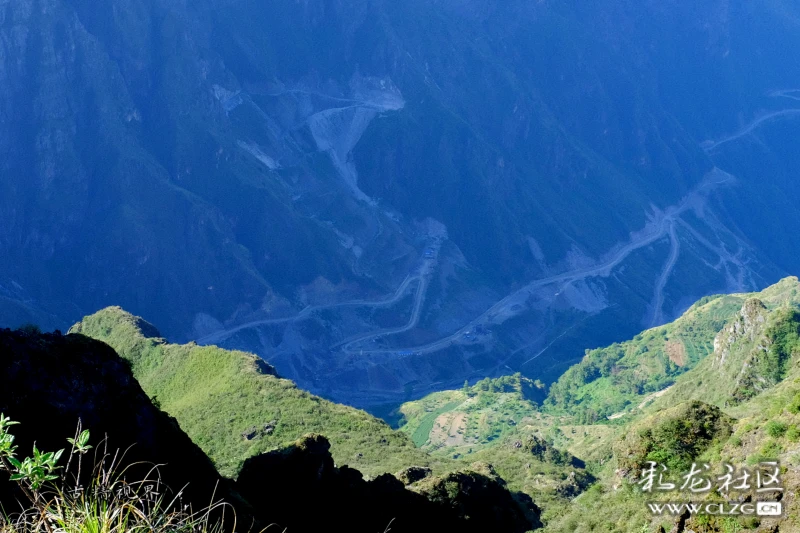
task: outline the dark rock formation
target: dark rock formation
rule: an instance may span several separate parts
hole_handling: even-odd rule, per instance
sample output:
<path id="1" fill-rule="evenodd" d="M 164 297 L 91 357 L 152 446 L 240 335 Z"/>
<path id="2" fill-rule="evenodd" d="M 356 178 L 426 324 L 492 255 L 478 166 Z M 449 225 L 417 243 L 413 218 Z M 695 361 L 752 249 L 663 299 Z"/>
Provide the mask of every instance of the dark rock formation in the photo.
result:
<path id="1" fill-rule="evenodd" d="M 417 466 L 411 466 L 399 472 L 395 476 L 405 485 L 409 485 L 426 478 L 431 475 L 432 472 L 430 468 Z"/>
<path id="2" fill-rule="evenodd" d="M 336 467 L 329 453 L 330 445 L 325 437 L 313 434 L 284 449 L 271 452 L 246 460 L 235 488 L 256 508 L 269 506 L 274 513 L 276 522 L 296 532 L 318 531 L 346 525 L 348 531 L 370 533 L 384 531 L 389 525 L 392 532 L 455 531 L 475 533 L 489 531 L 524 532 L 539 524 L 527 516 L 538 517 L 538 511 L 532 501 L 521 502 L 514 499 L 500 479 L 487 468 L 481 471 L 457 472 L 441 478 L 430 478 L 423 481 L 428 485 L 418 493 L 405 488 L 404 483 L 388 473 L 369 481 L 364 480 L 360 472 L 347 466 Z"/>
<path id="3" fill-rule="evenodd" d="M 145 471 L 153 464 L 164 465 L 158 469 L 163 482 L 176 491 L 185 486 L 184 499 L 198 508 L 208 505 L 215 491 L 218 497 L 227 496 L 227 482 L 218 475 L 212 463 L 181 429 L 175 420 L 155 407 L 136 381 L 124 361 L 107 345 L 80 335 L 41 334 L 33 330 L 23 331 L 0 330 L 0 412 L 21 423 L 13 428 L 20 454 L 30 454 L 33 443 L 41 450 L 55 450 L 68 447 L 66 438 L 74 436 L 79 419 L 83 428 L 90 430 L 95 451 L 107 450 L 112 456 L 118 449 L 125 452 L 124 459 L 128 465 L 143 461 Z M 0 483 L 0 502 L 8 503 L 11 496 L 6 483 Z M 133 469 L 127 473 L 132 479 L 145 473 Z"/>

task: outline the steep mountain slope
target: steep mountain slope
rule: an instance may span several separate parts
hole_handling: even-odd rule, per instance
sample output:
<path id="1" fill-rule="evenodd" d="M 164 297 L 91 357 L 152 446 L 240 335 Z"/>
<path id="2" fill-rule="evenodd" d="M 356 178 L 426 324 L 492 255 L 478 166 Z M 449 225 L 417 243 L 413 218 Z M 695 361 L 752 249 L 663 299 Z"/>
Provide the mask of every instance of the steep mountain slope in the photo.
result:
<path id="1" fill-rule="evenodd" d="M 402 431 L 410 435 L 416 445 L 435 456 L 490 463 L 511 489 L 529 494 L 542 510 L 542 518 L 546 521 L 554 514 L 558 514 L 570 500 L 587 488 L 594 480 L 582 461 L 553 445 L 554 435 L 548 432 L 526 432 L 519 429 L 528 426 L 546 427 L 554 421 L 539 411 L 537 404 L 544 398 L 543 386 L 516 374 L 492 380 L 488 378 L 458 390 L 433 393 L 420 400 L 403 404 L 400 409 Z"/>
<path id="2" fill-rule="evenodd" d="M 634 410 L 641 409 L 640 404 L 651 401 L 665 389 L 675 383 L 678 376 L 693 368 L 698 367 L 697 375 L 719 372 L 712 361 L 725 360 L 724 350 L 730 349 L 723 345 L 750 343 L 767 327 L 765 317 L 770 309 L 774 310 L 786 306 L 800 305 L 800 283 L 796 277 L 790 277 L 758 293 L 725 295 L 705 298 L 694 305 L 680 318 L 673 323 L 643 332 L 630 341 L 587 352 L 583 360 L 570 369 L 550 388 L 547 405 L 556 411 L 564 409 L 574 413 L 580 410 L 582 419 L 593 421 L 609 416 L 620 415 L 629 409 Z M 721 396 L 730 397 L 735 376 L 728 376 L 732 379 L 713 391 Z M 746 338 L 742 338 L 742 329 L 748 331 Z M 745 362 L 741 357 L 738 361 L 740 367 Z"/>
<path id="3" fill-rule="evenodd" d="M 66 0 L 21 0 L 0 5 L 0 173 L 0 320 L 9 325 L 31 320 L 63 327 L 106 305 L 120 305 L 159 324 L 170 338 L 256 351 L 305 388 L 351 403 L 370 407 L 462 383 L 464 379 L 514 372 L 553 381 L 570 365 L 562 355 L 620 340 L 646 326 L 662 324 L 708 292 L 758 290 L 798 267 L 795 236 L 778 237 L 798 221 L 790 144 L 798 68 L 779 52 L 797 47 L 797 9 L 780 0 L 706 0 L 692 5 L 621 0 L 588 7 L 580 3 L 476 0 L 424 2 L 201 0 L 193 3 Z"/>
<path id="4" fill-rule="evenodd" d="M 440 531 L 448 527 L 475 533 L 491 528 L 508 533 L 523 533 L 539 525 L 537 506 L 526 496 L 511 493 L 490 467 L 478 464 L 439 476 L 428 475 L 424 487 L 409 489 L 404 482 L 388 473 L 367 481 L 357 469 L 334 465 L 328 441 L 322 435 L 308 435 L 281 448 L 248 458 L 236 482 L 221 477 L 196 444 L 183 432 L 177 422 L 152 404 L 133 376 L 129 364 L 105 344 L 79 334 L 43 334 L 32 328 L 17 331 L 0 330 L 0 412 L 21 423 L 11 427 L 17 446 L 20 458 L 26 457 L 34 445 L 45 451 L 65 448 L 66 436 L 74 435 L 79 421 L 91 431 L 94 452 L 81 458 L 83 477 L 74 482 L 74 491 L 102 488 L 90 485 L 88 477 L 101 475 L 93 468 L 104 465 L 102 477 L 117 475 L 136 491 L 140 480 L 156 481 L 155 466 L 160 484 L 153 490 L 168 502 L 175 498 L 178 506 L 193 504 L 195 510 L 205 509 L 209 502 L 223 500 L 234 506 L 237 519 L 232 521 L 229 506 L 223 532 L 249 526 L 258 530 L 277 527 L 304 533 L 332 527 L 345 527 L 350 531 L 367 533 L 391 527 L 391 531 Z M 14 483 L 8 479 L 9 460 L 4 456 L 0 487 L 0 528 L 4 531 L 33 531 L 9 526 L 7 518 L 20 510 Z M 131 531 L 123 509 L 121 516 L 107 520 L 118 531 Z M 50 527 L 73 532 L 73 524 L 52 522 Z M 101 526 L 101 521 L 88 521 L 85 528 L 94 530 Z M 147 522 L 148 529 L 163 528 L 160 524 Z M 77 505 L 91 505 L 80 498 Z M 152 501 L 141 505 L 157 507 Z M 154 520 L 163 518 L 155 511 Z M 64 456 L 57 472 L 64 467 Z M 70 469 L 67 479 L 77 471 Z M 130 498 L 143 496 L 135 492 Z"/>
<path id="5" fill-rule="evenodd" d="M 416 441 L 440 457 L 458 453 L 461 459 L 490 461 L 513 488 L 532 494 L 543 506 L 546 531 L 728 532 L 733 531 L 799 531 L 797 490 L 800 483 L 800 326 L 797 278 L 787 278 L 759 293 L 712 296 L 698 301 L 677 321 L 645 332 L 624 343 L 591 351 L 551 387 L 548 398 L 541 406 L 525 401 L 497 384 L 490 386 L 488 380 L 463 389 L 436 393 L 401 407 Z M 714 475 L 723 475 L 725 463 L 754 472 L 762 462 L 780 460 L 784 492 L 739 492 L 728 497 L 687 491 L 643 493 L 638 483 L 647 460 L 667 465 L 672 478 L 685 474 L 692 462 L 710 464 Z M 780 518 L 760 517 L 653 515 L 646 504 L 654 502 L 714 502 L 725 501 L 782 501 L 784 512 Z M 460 427 L 449 426 L 452 438 L 441 438 L 441 425 L 461 416 L 467 421 Z M 476 414 L 493 435 L 487 439 L 468 420 Z"/>
<path id="6" fill-rule="evenodd" d="M 696 367 L 695 371 L 680 377 L 669 391 L 652 403 L 655 409 L 679 398 L 695 398 L 727 409 L 734 413 L 756 414 L 746 405 L 763 404 L 758 399 L 781 388 L 786 389 L 784 381 L 792 382 L 800 373 L 800 316 L 798 303 L 793 302 L 770 312 L 757 297 L 746 301 L 739 316 L 733 320 L 715 337 L 713 354 Z M 790 406 L 791 397 L 783 403 Z"/>
<path id="7" fill-rule="evenodd" d="M 307 433 L 322 433 L 330 439 L 332 455 L 338 464 L 348 464 L 371 476 L 396 472 L 409 465 L 445 467 L 446 461 L 436 460 L 415 449 L 410 439 L 394 431 L 386 424 L 362 411 L 327 401 L 303 391 L 290 381 L 277 376 L 274 369 L 252 354 L 226 351 L 215 347 L 202 347 L 192 343 L 185 345 L 168 344 L 153 326 L 119 308 L 108 308 L 84 319 L 69 330 L 107 343 L 129 362 L 135 376 L 147 394 L 167 412 L 174 416 L 189 435 L 211 458 L 223 475 L 236 476 L 246 458 L 298 440 Z"/>
<path id="8" fill-rule="evenodd" d="M 770 531 L 793 532 L 799 531 L 797 488 L 800 484 L 800 325 L 797 302 L 769 311 L 757 298 L 751 298 L 716 337 L 714 352 L 694 368 L 676 378 L 676 384 L 632 417 L 612 436 L 607 437 L 604 452 L 594 457 L 605 463 L 598 484 L 580 497 L 564 516 L 549 523 L 548 531 L 589 531 L 599 528 L 648 531 L 671 530 L 679 533 L 691 531 Z M 745 490 L 741 490 L 727 497 L 709 493 L 698 494 L 685 491 L 655 496 L 634 488 L 641 478 L 641 467 L 647 459 L 673 467 L 673 478 L 693 462 L 711 464 L 714 474 L 725 474 L 721 465 L 728 464 L 755 472 L 775 461 L 780 463 L 780 490 Z M 660 498 L 665 501 L 708 503 L 714 501 L 780 501 L 784 509 L 780 516 L 728 516 L 652 515 L 646 504 Z M 614 517 L 603 516 L 599 509 L 616 509 Z M 608 452 L 613 441 L 613 456 Z"/>
<path id="9" fill-rule="evenodd" d="M 86 461 L 103 459 L 103 453 L 116 454 L 118 449 L 124 452 L 131 478 L 144 475 L 155 465 L 161 465 L 159 472 L 162 482 L 172 489 L 171 498 L 188 483 L 185 491 L 186 503 L 192 503 L 199 509 L 209 505 L 215 492 L 235 504 L 237 500 L 231 497 L 231 485 L 221 478 L 209 460 L 181 429 L 174 419 L 155 408 L 131 374 L 130 370 L 114 351 L 104 344 L 79 335 L 44 334 L 31 329 L 23 331 L 0 330 L 0 412 L 21 424 L 13 427 L 15 442 L 21 453 L 27 455 L 34 444 L 41 450 L 58 450 L 66 447 L 66 438 L 74 436 L 79 423 L 91 432 L 96 453 L 88 454 Z M 4 473 L 0 485 L 0 498 L 5 514 L 18 511 Z M 236 505 L 246 521 L 246 507 Z M 85 477 L 93 465 L 89 465 L 83 472 Z"/>

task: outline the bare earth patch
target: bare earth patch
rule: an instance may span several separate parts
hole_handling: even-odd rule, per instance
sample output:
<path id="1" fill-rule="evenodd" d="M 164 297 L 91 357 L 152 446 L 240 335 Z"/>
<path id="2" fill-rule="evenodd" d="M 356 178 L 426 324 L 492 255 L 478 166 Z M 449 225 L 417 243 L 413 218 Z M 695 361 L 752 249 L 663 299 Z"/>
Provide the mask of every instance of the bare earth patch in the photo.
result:
<path id="1" fill-rule="evenodd" d="M 686 349 L 682 342 L 669 340 L 665 345 L 665 350 L 670 360 L 680 367 L 684 367 L 686 360 Z"/>
<path id="2" fill-rule="evenodd" d="M 643 409 L 647 404 L 653 400 L 662 396 L 668 392 L 673 386 L 670 386 L 666 388 L 656 392 L 649 395 L 639 404 L 638 408 Z"/>
<path id="3" fill-rule="evenodd" d="M 435 420 L 433 428 L 430 434 L 430 441 L 433 446 L 457 446 L 465 444 L 466 422 L 467 415 L 464 413 L 451 413 L 443 413 Z"/>

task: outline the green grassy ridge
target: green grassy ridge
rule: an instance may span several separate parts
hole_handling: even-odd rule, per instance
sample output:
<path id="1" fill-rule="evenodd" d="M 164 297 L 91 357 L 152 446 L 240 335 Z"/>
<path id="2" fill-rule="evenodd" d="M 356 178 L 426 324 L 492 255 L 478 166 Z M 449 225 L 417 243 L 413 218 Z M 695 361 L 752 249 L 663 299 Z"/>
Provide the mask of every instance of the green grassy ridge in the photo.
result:
<path id="1" fill-rule="evenodd" d="M 455 458 L 468 462 L 477 461 L 491 464 L 499 476 L 505 480 L 510 490 L 524 493 L 530 496 L 543 511 L 542 520 L 547 521 L 562 512 L 571 498 L 586 488 L 593 478 L 588 472 L 564 459 L 568 454 L 559 451 L 550 442 L 550 436 L 545 434 L 553 422 L 537 412 L 535 405 L 521 399 L 518 393 L 482 391 L 471 396 L 463 390 L 433 393 L 419 401 L 405 403 L 401 409 L 408 421 L 400 430 L 414 435 L 415 441 L 434 456 Z M 435 418 L 444 415 L 465 415 L 467 420 L 464 438 L 473 440 L 454 446 L 431 442 L 430 435 Z M 527 444 L 535 438 L 546 448 L 545 453 L 534 454 Z M 472 424 L 472 420 L 480 420 L 481 424 Z M 514 419 L 516 423 L 512 426 L 507 422 Z"/>
<path id="2" fill-rule="evenodd" d="M 541 408 L 526 400 L 520 392 L 512 387 L 509 391 L 477 391 L 477 385 L 458 391 L 441 391 L 402 405 L 400 410 L 406 422 L 401 430 L 414 436 L 415 443 L 425 447 L 438 455 L 459 455 L 475 452 L 517 433 L 509 421 L 517 423 L 528 417 L 524 426 L 529 431 L 549 432 L 551 428 L 566 425 L 572 429 L 592 426 L 596 423 L 623 425 L 629 420 L 607 420 L 608 416 L 617 413 L 639 412 L 638 407 L 659 402 L 655 394 L 676 383 L 693 368 L 707 366 L 707 356 L 712 353 L 715 336 L 741 309 L 744 302 L 753 297 L 759 298 L 769 310 L 800 303 L 800 283 L 796 277 L 788 277 L 758 293 L 707 296 L 695 303 L 677 320 L 667 325 L 646 330 L 628 341 L 588 351 L 584 360 L 572 367 L 557 383 L 553 384 Z M 435 420 L 440 414 L 468 414 L 464 446 L 434 446 L 427 438 Z M 550 434 L 559 445 L 596 459 L 598 446 L 593 440 L 596 432 L 592 432 L 591 438 L 580 445 L 579 439 Z M 491 432 L 483 434 L 468 422 L 480 417 L 490 421 Z M 596 438 L 605 440 L 608 436 L 604 433 Z M 477 392 L 477 401 L 469 396 Z M 487 439 L 493 432 L 496 438 Z"/>
<path id="3" fill-rule="evenodd" d="M 773 388 L 739 405 L 726 407 L 721 410 L 733 419 L 733 432 L 728 438 L 721 438 L 702 451 L 694 460 L 718 466 L 726 462 L 738 468 L 745 467 L 751 468 L 761 460 L 778 458 L 783 466 L 782 482 L 785 487 L 800 487 L 800 369 L 795 366 L 787 377 Z M 650 495 L 644 494 L 631 483 L 623 481 L 615 472 L 620 466 L 616 457 L 606 462 L 599 476 L 599 481 L 571 502 L 565 512 L 549 519 L 544 531 L 551 533 L 566 533 L 596 531 L 657 532 L 662 525 L 665 531 L 670 531 L 675 520 L 651 516 L 645 504 L 655 499 Z M 777 530 L 775 522 L 767 520 L 761 523 L 743 518 L 738 519 L 714 517 L 692 519 L 685 527 L 698 533 L 762 531 L 800 532 L 800 501 L 796 496 L 788 495 L 783 498 L 785 510 L 784 517 Z M 686 403 L 670 408 L 666 396 L 651 408 L 653 414 L 631 422 L 617 430 L 615 445 L 620 446 L 625 432 L 647 426 L 654 416 L 662 417 L 670 412 L 681 409 Z M 692 501 L 703 500 L 707 496 L 676 493 L 658 500 Z M 699 367 L 688 372 L 685 376 L 690 378 L 705 371 Z"/>
<path id="4" fill-rule="evenodd" d="M 648 410 L 652 411 L 662 409 L 678 400 L 695 399 L 737 412 L 735 407 L 759 396 L 792 376 L 800 358 L 800 314 L 795 308 L 780 308 L 767 313 L 763 333 L 752 339 L 741 339 L 731 347 L 723 362 L 721 356 L 716 355 L 703 361 L 693 370 L 678 378 L 674 386 L 661 397 L 653 401 Z"/>
<path id="5" fill-rule="evenodd" d="M 543 511 L 542 520 L 547 523 L 562 513 L 569 504 L 570 500 L 582 492 L 594 481 L 594 477 L 585 469 L 580 466 L 580 461 L 573 462 L 573 455 L 558 450 L 551 444 L 543 440 L 538 440 L 543 453 L 535 453 L 530 449 L 531 438 L 519 434 L 510 437 L 492 447 L 483 448 L 468 456 L 470 460 L 490 463 L 498 474 L 505 480 L 509 489 L 530 495 Z"/>
<path id="6" fill-rule="evenodd" d="M 636 489 L 632 478 L 622 478 L 620 473 L 637 461 L 648 459 L 685 464 L 689 461 L 705 462 L 718 467 L 724 463 L 751 469 L 761 461 L 778 459 L 782 466 L 782 480 L 785 487 L 800 487 L 800 318 L 797 311 L 796 278 L 789 278 L 759 293 L 745 296 L 758 298 L 766 304 L 765 320 L 752 329 L 754 336 L 746 334 L 735 337 L 724 359 L 717 352 L 676 378 L 674 386 L 643 409 L 619 420 L 619 426 L 603 440 L 614 447 L 614 457 L 605 456 L 603 465 L 598 472 L 599 482 L 576 498 L 564 513 L 549 520 L 545 531 L 554 533 L 584 531 L 631 531 L 654 532 L 663 526 L 666 532 L 674 526 L 674 520 L 652 516 L 645 505 L 654 498 Z M 800 532 L 800 501 L 790 489 L 783 499 L 785 513 L 780 522 L 768 519 L 756 520 L 744 518 L 694 517 L 684 527 L 698 532 L 765 531 Z M 697 404 L 704 406 L 696 410 L 709 416 L 696 417 L 704 428 L 730 425 L 729 430 L 710 431 L 702 445 L 687 445 L 684 440 L 704 433 L 685 429 L 692 424 L 687 411 Z M 751 396 L 739 395 L 739 381 L 752 373 L 764 387 Z M 682 494 L 678 491 L 660 500 L 702 501 L 711 496 Z M 689 311 L 703 309 L 709 302 L 700 301 Z M 742 317 L 735 315 L 728 319 L 729 325 Z"/>
<path id="7" fill-rule="evenodd" d="M 411 435 L 415 443 L 435 456 L 489 463 L 511 490 L 528 494 L 542 509 L 544 522 L 560 514 L 568 504 L 569 500 L 588 486 L 593 478 L 584 468 L 571 464 L 572 456 L 561 451 L 567 446 L 554 447 L 549 432 L 555 421 L 539 412 L 534 398 L 543 396 L 541 385 L 517 374 L 494 379 L 485 378 L 474 385 L 457 390 L 433 393 L 420 400 L 405 403 L 399 408 L 405 423 L 400 430 Z M 449 420 L 456 416 L 464 416 L 464 429 L 459 431 L 464 441 L 456 445 L 446 445 L 440 435 L 435 442 L 431 435 L 436 419 L 443 415 Z"/>
<path id="8" fill-rule="evenodd" d="M 583 360 L 569 369 L 551 388 L 543 408 L 550 413 L 564 412 L 576 415 L 580 421 L 591 423 L 639 405 L 650 395 L 675 383 L 677 377 L 695 367 L 712 352 L 714 338 L 730 318 L 737 313 L 748 298 L 758 298 L 771 310 L 786 304 L 800 305 L 800 284 L 796 277 L 788 277 L 760 292 L 707 297 L 700 300 L 675 321 L 666 325 L 644 331 L 629 341 L 587 351 Z"/>
<path id="9" fill-rule="evenodd" d="M 184 430 L 209 456 L 223 475 L 235 476 L 246 458 L 292 442 L 309 433 L 323 433 L 330 439 L 336 464 L 348 464 L 370 476 L 387 472 L 394 473 L 409 465 L 429 466 L 440 472 L 450 464 L 446 459 L 432 457 L 415 447 L 409 437 L 363 411 L 324 400 L 298 388 L 293 382 L 270 375 L 274 370 L 254 355 L 243 352 L 224 350 L 214 346 L 176 345 L 158 337 L 154 327 L 116 307 L 109 307 L 85 318 L 70 330 L 108 343 L 131 365 L 135 376 L 145 391 L 165 411 L 176 418 Z M 257 435 L 249 440 L 242 435 L 254 429 Z M 264 427 L 269 424 L 275 427 L 268 433 Z"/>

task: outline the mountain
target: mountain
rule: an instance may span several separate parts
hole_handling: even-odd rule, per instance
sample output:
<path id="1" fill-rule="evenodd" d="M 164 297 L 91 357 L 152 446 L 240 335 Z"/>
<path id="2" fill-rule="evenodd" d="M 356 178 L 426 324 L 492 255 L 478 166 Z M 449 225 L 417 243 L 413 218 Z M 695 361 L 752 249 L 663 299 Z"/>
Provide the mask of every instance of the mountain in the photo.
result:
<path id="1" fill-rule="evenodd" d="M 238 526 L 259 529 L 280 525 L 291 531 L 310 532 L 325 527 L 343 527 L 363 533 L 389 528 L 393 531 L 440 531 L 448 527 L 469 532 L 492 530 L 522 533 L 539 525 L 538 509 L 528 496 L 510 493 L 502 479 L 487 465 L 478 463 L 438 475 L 427 474 L 414 480 L 423 484 L 416 488 L 389 473 L 365 479 L 358 469 L 334 463 L 330 442 L 320 434 L 308 434 L 295 441 L 275 446 L 265 453 L 253 451 L 238 471 L 236 480 L 220 476 L 211 460 L 200 449 L 208 446 L 191 425 L 187 436 L 179 424 L 187 418 L 180 412 L 178 421 L 159 409 L 159 402 L 151 401 L 135 379 L 131 364 L 106 344 L 80 334 L 43 334 L 31 327 L 20 331 L 0 330 L 0 412 L 21 424 L 10 426 L 20 462 L 32 449 L 46 451 L 66 448 L 66 437 L 76 434 L 76 427 L 91 430 L 93 452 L 74 460 L 84 462 L 73 490 L 83 487 L 85 498 L 91 498 L 92 479 L 117 476 L 138 494 L 140 480 L 160 481 L 154 491 L 166 498 L 200 510 L 221 499 L 234 507 L 236 522 L 232 525 L 229 507 L 224 530 Z M 4 510 L 0 523 L 2 530 L 31 531 L 18 524 L 9 525 L 23 500 L 6 474 L 13 464 L 4 453 L 0 477 L 0 502 Z M 325 406 L 304 415 L 316 418 L 329 431 L 337 431 L 340 439 L 352 438 L 359 443 L 369 442 L 369 417 L 361 412 L 361 423 L 345 431 L 325 419 Z M 128 531 L 134 520 L 123 515 L 85 524 L 87 529 L 111 527 Z M 216 435 L 226 434 L 223 417 L 211 410 L 205 417 L 215 423 Z M 240 367 L 240 386 L 248 382 L 259 366 Z M 191 372 L 201 372 L 193 363 L 166 357 L 168 365 L 186 364 Z M 64 456 L 55 472 L 67 468 L 66 481 L 74 473 Z M 355 409 L 341 407 L 340 418 L 357 418 Z M 67 531 L 78 531 L 77 523 L 57 524 Z M 296 392 L 286 390 L 288 400 L 298 402 Z M 149 529 L 163 530 L 161 523 L 147 523 Z M 220 448 L 212 448 L 212 460 L 218 458 Z M 78 501 L 79 505 L 91 506 L 91 499 Z M 143 324 L 130 317 L 129 327 Z M 208 511 L 216 521 L 219 508 Z M 272 396 L 281 406 L 279 389 Z M 307 394 L 308 401 L 323 402 Z M 49 492 L 38 497 L 47 499 Z"/>
<path id="2" fill-rule="evenodd" d="M 594 350 L 587 350 L 583 360 L 567 371 L 549 390 L 547 404 L 555 409 L 582 410 L 584 417 L 592 421 L 609 416 L 622 415 L 629 409 L 636 410 L 639 403 L 648 403 L 658 397 L 666 387 L 673 385 L 678 377 L 693 368 L 698 368 L 697 375 L 719 372 L 708 368 L 710 353 L 720 357 L 721 345 L 740 341 L 739 332 L 749 324 L 761 325 L 764 317 L 771 310 L 800 305 L 800 283 L 796 277 L 790 277 L 758 293 L 738 294 L 714 296 L 701 299 L 682 316 L 672 323 L 643 332 L 629 341 Z M 724 389 L 715 389 L 723 396 L 729 396 L 732 392 L 726 384 Z"/>
<path id="3" fill-rule="evenodd" d="M 403 429 L 434 456 L 490 461 L 512 488 L 532 495 L 542 506 L 546 532 L 614 531 L 667 532 L 800 531 L 796 489 L 800 480 L 800 309 L 797 278 L 787 278 L 761 292 L 712 296 L 697 301 L 683 316 L 671 323 L 643 332 L 627 342 L 585 352 L 586 356 L 551 387 L 546 398 L 522 394 L 519 376 L 482 381 L 462 389 L 435 393 L 401 407 Z M 762 462 L 779 461 L 784 492 L 740 492 L 729 497 L 685 491 L 644 494 L 639 483 L 648 460 L 666 465 L 673 477 L 688 472 L 692 463 L 709 463 L 715 473 L 726 464 L 755 471 Z M 784 511 L 781 517 L 654 515 L 647 507 L 652 502 L 770 501 L 781 501 Z"/>
<path id="4" fill-rule="evenodd" d="M 664 324 L 707 293 L 757 290 L 798 269 L 797 236 L 785 230 L 798 224 L 794 147 L 798 66 L 784 58 L 797 44 L 799 9 L 781 0 L 709 0 L 688 4 L 618 0 L 601 4 L 483 0 L 422 2 L 201 0 L 193 3 L 163 1 L 19 0 L 0 4 L 0 174 L 0 324 L 33 322 L 60 329 L 101 308 L 117 304 L 158 324 L 170 338 L 254 351 L 303 387 L 331 398 L 374 409 L 482 377 L 514 373 L 553 382 L 572 362 L 563 355 L 625 339 L 645 326 Z"/>
<path id="5" fill-rule="evenodd" d="M 713 351 L 694 368 L 677 377 L 674 384 L 655 397 L 651 395 L 635 410 L 631 410 L 618 420 L 624 421 L 609 442 L 613 442 L 613 455 L 609 456 L 607 444 L 595 458 L 605 463 L 597 487 L 586 492 L 569 512 L 548 527 L 554 531 L 587 531 L 612 521 L 598 515 L 592 510 L 614 507 L 623 518 L 614 527 L 633 529 L 639 526 L 672 528 L 676 531 L 704 530 L 709 531 L 800 531 L 796 488 L 800 482 L 800 444 L 800 322 L 797 302 L 785 301 L 784 305 L 771 309 L 755 295 L 747 299 L 740 310 L 727 320 L 726 326 L 714 337 Z M 640 476 L 638 468 L 648 459 L 685 469 L 692 462 L 713 464 L 715 468 L 724 463 L 755 471 L 768 461 L 779 461 L 782 491 L 766 490 L 762 493 L 742 491 L 734 497 L 741 501 L 781 501 L 784 510 L 780 517 L 747 517 L 691 516 L 655 517 L 647 512 L 648 495 L 630 489 Z M 683 492 L 672 499 L 705 502 L 720 498 L 708 494 L 694 495 Z"/>
<path id="6" fill-rule="evenodd" d="M 433 394 L 400 407 L 406 425 L 398 432 L 368 414 L 303 392 L 255 355 L 196 345 L 170 345 L 152 325 L 118 308 L 108 308 L 76 324 L 69 335 L 42 334 L 34 328 L 0 331 L 0 364 L 4 365 L 0 410 L 22 420 L 21 446 L 36 442 L 54 449 L 80 418 L 86 427 L 109 434 L 109 446 L 132 444 L 135 458 L 164 464 L 165 479 L 173 486 L 190 480 L 192 499 L 201 498 L 216 484 L 244 515 L 260 522 L 286 524 L 291 530 L 312 531 L 346 521 L 354 531 L 371 531 L 389 524 L 396 531 L 439 531 L 450 526 L 460 531 L 525 531 L 542 525 L 545 531 L 706 531 L 800 531 L 796 488 L 800 482 L 800 312 L 797 278 L 788 278 L 759 293 L 707 297 L 697 302 L 678 321 L 644 332 L 621 346 L 592 351 L 545 395 L 544 385 L 517 374 Z M 695 463 L 755 470 L 778 460 L 784 491 L 736 492 L 737 502 L 779 501 L 786 512 L 776 517 L 653 514 L 650 509 L 654 496 L 641 491 L 642 470 L 652 460 L 665 465 L 673 476 Z M 620 351 L 628 358 L 615 361 L 616 370 L 578 384 L 574 377 L 592 374 L 581 369 Z M 657 495 L 665 502 L 720 503 L 718 495 L 681 491 Z M 711 346 L 677 365 L 675 343 L 690 332 L 698 346 Z M 615 387 L 625 399 L 623 411 L 600 416 L 612 407 Z M 632 377 L 664 387 L 652 393 L 648 387 L 630 388 Z M 0 499 L 9 502 L 8 486 L 0 483 Z M 263 425 L 257 423 L 275 411 L 280 415 Z"/>
<path id="7" fill-rule="evenodd" d="M 18 331 L 0 330 L 0 412 L 21 424 L 12 427 L 16 446 L 26 455 L 35 444 L 41 450 L 65 449 L 68 437 L 73 437 L 79 424 L 93 435 L 93 444 L 99 455 L 92 453 L 85 460 L 102 459 L 111 464 L 104 453 L 115 455 L 118 449 L 122 450 L 131 476 L 143 476 L 155 465 L 159 465 L 159 475 L 163 483 L 173 489 L 172 497 L 188 483 L 185 491 L 186 503 L 193 503 L 198 509 L 208 505 L 218 489 L 220 496 L 232 496 L 231 487 L 217 472 L 211 462 L 195 443 L 182 431 L 175 419 L 155 408 L 131 374 L 129 367 L 113 350 L 103 343 L 78 335 L 44 334 L 32 329 Z M 5 472 L 0 474 L 0 501 L 6 514 L 16 511 Z M 246 507 L 236 505 L 244 520 L 248 517 Z M 236 498 L 229 498 L 232 504 L 238 504 Z"/>
<path id="8" fill-rule="evenodd" d="M 416 401 L 404 403 L 399 410 L 401 421 L 401 431 L 411 436 L 415 444 L 435 457 L 444 457 L 466 461 L 482 461 L 490 464 L 512 489 L 520 491 L 531 496 L 542 510 L 542 519 L 546 521 L 592 484 L 595 480 L 583 461 L 554 444 L 554 435 L 549 432 L 525 434 L 518 430 L 522 427 L 546 425 L 550 422 L 537 406 L 544 398 L 543 386 L 519 375 L 493 379 L 484 379 L 472 386 L 465 386 L 459 390 L 436 392 Z"/>
<path id="9" fill-rule="evenodd" d="M 108 308 L 83 319 L 71 328 L 69 332 L 94 338 L 111 346 L 130 364 L 134 375 L 146 393 L 163 409 L 176 418 L 187 433 L 209 456 L 223 475 L 236 476 L 247 458 L 299 440 L 306 434 L 323 434 L 330 440 L 332 455 L 337 464 L 350 464 L 370 476 L 396 472 L 407 466 L 438 467 L 449 466 L 443 461 L 436 462 L 415 448 L 411 440 L 365 412 L 325 400 L 300 389 L 291 381 L 279 377 L 273 368 L 252 354 L 190 344 L 184 345 L 169 344 L 152 325 L 118 308 Z"/>

